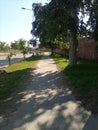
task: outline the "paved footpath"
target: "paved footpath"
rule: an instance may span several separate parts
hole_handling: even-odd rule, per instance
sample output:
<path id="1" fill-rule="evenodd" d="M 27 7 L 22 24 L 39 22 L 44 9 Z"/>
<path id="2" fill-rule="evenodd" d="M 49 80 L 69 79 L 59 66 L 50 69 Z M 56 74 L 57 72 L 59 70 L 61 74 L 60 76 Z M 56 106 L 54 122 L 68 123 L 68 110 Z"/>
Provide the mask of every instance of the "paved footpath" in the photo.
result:
<path id="1" fill-rule="evenodd" d="M 47 53 L 46 54 L 43 58 L 41 59 L 37 65 L 36 69 L 33 71 L 31 77 L 30 82 L 24 92 L 23 92 L 25 96 L 24 97 L 23 102 L 15 113 L 13 113 L 11 117 L 9 119 L 8 125 L 4 127 L 5 128 L 1 130 L 98 130 L 98 117 L 95 118 L 95 117 L 85 110 L 80 106 L 78 101 L 76 101 L 69 88 L 68 88 L 64 78 L 61 72 L 57 68 L 55 62 L 49 57 Z"/>

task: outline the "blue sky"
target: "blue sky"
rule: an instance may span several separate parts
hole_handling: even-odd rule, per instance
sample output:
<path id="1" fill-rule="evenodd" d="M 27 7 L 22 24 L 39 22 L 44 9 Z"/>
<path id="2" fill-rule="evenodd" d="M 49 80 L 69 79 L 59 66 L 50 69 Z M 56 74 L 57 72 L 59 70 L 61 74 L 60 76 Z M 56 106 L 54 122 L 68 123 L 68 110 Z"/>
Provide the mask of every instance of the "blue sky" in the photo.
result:
<path id="1" fill-rule="evenodd" d="M 27 40 L 31 39 L 32 38 L 32 34 L 31 36 L 30 32 L 32 28 L 32 19 L 34 18 L 33 15 L 32 11 L 24 10 L 21 9 L 21 7 L 26 7 L 24 8 L 32 9 L 32 3 L 36 3 L 36 2 L 40 3 L 40 2 L 44 4 L 45 3 L 50 2 L 46 0 L 0 0 L 0 41 L 3 41 L 9 43 L 14 41 L 15 40 L 19 40 L 17 39 L 23 38 Z"/>

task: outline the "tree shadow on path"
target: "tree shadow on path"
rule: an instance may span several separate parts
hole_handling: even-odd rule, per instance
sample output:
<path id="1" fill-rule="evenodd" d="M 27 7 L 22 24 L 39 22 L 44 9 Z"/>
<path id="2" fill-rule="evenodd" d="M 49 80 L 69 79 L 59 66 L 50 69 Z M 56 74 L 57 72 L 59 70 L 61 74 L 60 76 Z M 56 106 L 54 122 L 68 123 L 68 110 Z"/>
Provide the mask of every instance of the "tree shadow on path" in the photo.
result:
<path id="1" fill-rule="evenodd" d="M 19 93 L 20 95 L 23 94 L 24 96 L 22 100 L 23 102 L 20 107 L 13 115 L 9 120 L 9 121 L 6 127 L 3 129 L 1 130 L 86 130 L 82 127 L 84 127 L 89 117 L 89 113 L 86 111 L 81 107 L 79 102 L 75 100 L 74 96 L 73 96 L 71 91 L 67 86 L 64 77 L 63 77 L 61 72 L 59 71 L 51 72 L 53 71 L 48 70 L 47 72 L 43 73 L 31 73 L 31 75 L 28 81 L 29 84 L 27 85 L 28 87 L 23 91 Z"/>

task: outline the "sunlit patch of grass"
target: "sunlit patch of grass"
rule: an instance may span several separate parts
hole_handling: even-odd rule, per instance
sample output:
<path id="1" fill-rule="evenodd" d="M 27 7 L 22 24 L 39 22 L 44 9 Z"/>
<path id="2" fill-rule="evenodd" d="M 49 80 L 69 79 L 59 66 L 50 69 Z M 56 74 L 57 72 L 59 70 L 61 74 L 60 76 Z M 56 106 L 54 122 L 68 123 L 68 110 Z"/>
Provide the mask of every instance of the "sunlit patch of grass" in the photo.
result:
<path id="1" fill-rule="evenodd" d="M 2 100 L 10 96 L 11 94 L 12 93 L 21 86 L 18 85 L 22 82 L 22 79 L 23 81 L 25 75 L 27 74 L 28 70 L 32 67 L 34 67 L 37 62 L 42 56 L 40 55 L 38 56 L 34 56 L 27 59 L 23 61 L 13 64 L 6 68 L 6 72 L 1 74 L 0 75 L 0 100 Z"/>
<path id="2" fill-rule="evenodd" d="M 90 90 L 95 88 L 97 87 L 98 89 L 98 63 L 93 62 L 95 61 L 79 60 L 77 65 L 72 67 L 69 67 L 68 65 L 68 61 L 65 60 L 65 58 L 57 54 L 53 56 L 53 57 L 57 63 L 64 71 L 64 72 L 68 77 L 71 83 L 78 92 L 82 94 L 82 93 L 86 93 L 90 91 Z"/>
<path id="3" fill-rule="evenodd" d="M 68 61 L 65 60 L 64 57 L 59 56 L 61 55 L 54 55 L 53 58 L 54 58 L 56 62 L 63 71 L 66 76 L 68 77 L 69 81 L 71 84 L 72 90 L 74 90 L 75 94 L 76 92 L 78 98 L 86 109 L 91 111 L 95 113 L 98 113 L 98 61 L 97 63 L 93 61 L 81 60 L 79 60 L 77 65 L 72 67 L 68 66 Z"/>
<path id="4" fill-rule="evenodd" d="M 60 67 L 60 68 L 64 70 L 66 66 L 67 68 L 68 64 L 68 60 L 61 56 L 62 55 L 56 54 L 52 56 L 53 59 L 54 57 L 54 59 Z"/>

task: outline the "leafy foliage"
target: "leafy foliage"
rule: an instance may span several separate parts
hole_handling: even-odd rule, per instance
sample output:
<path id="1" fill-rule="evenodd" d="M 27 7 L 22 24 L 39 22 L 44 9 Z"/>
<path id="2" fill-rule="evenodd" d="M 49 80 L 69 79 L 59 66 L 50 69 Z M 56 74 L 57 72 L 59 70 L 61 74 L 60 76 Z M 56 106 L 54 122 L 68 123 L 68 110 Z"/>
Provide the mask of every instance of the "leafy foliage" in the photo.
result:
<path id="1" fill-rule="evenodd" d="M 4 42 L 0 42 L 0 51 L 6 51 L 10 49 L 10 47 Z"/>
<path id="2" fill-rule="evenodd" d="M 25 55 L 27 54 L 30 49 L 27 45 L 27 41 L 23 39 L 19 39 L 18 41 L 13 41 L 15 42 L 11 43 L 11 48 L 13 49 L 22 51 L 24 58 L 25 60 Z"/>
<path id="3" fill-rule="evenodd" d="M 19 48 L 22 52 L 25 60 L 25 55 L 28 53 L 29 49 L 26 45 L 26 40 L 22 39 L 20 39 L 19 42 Z"/>
<path id="4" fill-rule="evenodd" d="M 17 50 L 21 49 L 20 48 L 19 43 L 19 41 L 13 41 L 15 42 L 11 42 L 11 48 Z"/>
<path id="5" fill-rule="evenodd" d="M 77 46 L 78 42 L 77 37 L 79 33 L 82 35 L 88 36 L 89 35 L 90 37 L 93 31 L 93 36 L 97 41 L 97 37 L 96 37 L 98 32 L 97 29 L 98 28 L 97 25 L 98 18 L 97 17 L 98 15 L 97 6 L 95 10 L 96 1 L 95 0 L 91 1 L 93 0 L 66 0 L 68 1 L 62 0 L 63 1 L 55 0 L 51 0 L 50 3 L 43 6 L 39 3 L 40 4 L 33 4 L 33 5 L 35 20 L 33 23 L 33 29 L 32 31 L 33 35 L 34 35 L 40 39 L 41 43 L 44 43 L 44 45 L 49 45 L 52 51 L 56 47 L 54 43 L 57 38 L 62 36 L 62 37 L 64 44 L 66 40 L 65 39 L 69 37 L 70 46 L 69 55 L 69 63 L 71 66 L 76 65 L 77 61 L 76 54 Z M 88 15 L 89 16 L 89 20 L 88 20 L 87 24 L 84 22 L 84 18 Z M 81 17 L 79 17 L 79 15 L 81 12 Z M 88 24 L 88 27 L 87 25 Z"/>

